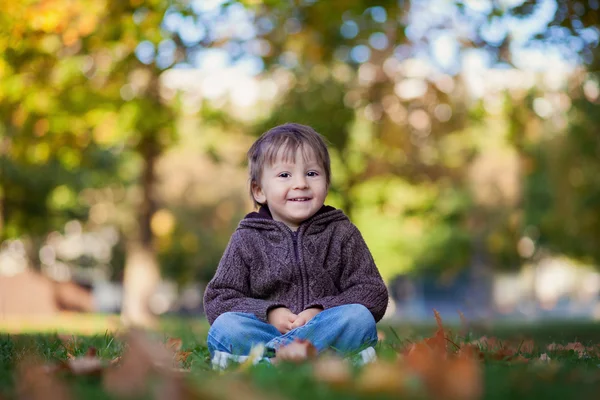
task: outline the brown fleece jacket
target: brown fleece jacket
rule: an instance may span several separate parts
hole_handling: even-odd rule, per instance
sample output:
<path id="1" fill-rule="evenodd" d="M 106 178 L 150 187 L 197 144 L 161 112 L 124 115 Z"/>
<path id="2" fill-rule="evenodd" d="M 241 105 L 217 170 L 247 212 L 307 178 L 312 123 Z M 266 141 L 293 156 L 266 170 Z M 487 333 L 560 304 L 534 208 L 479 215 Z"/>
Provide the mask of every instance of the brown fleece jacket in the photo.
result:
<path id="1" fill-rule="evenodd" d="M 263 206 L 259 212 L 250 213 L 241 222 L 233 234 L 217 268 L 215 275 L 207 286 L 204 297 L 204 308 L 210 324 L 221 314 L 227 312 L 243 312 L 253 314 L 266 323 L 268 310 L 279 307 L 288 307 L 295 315 L 310 307 L 319 307 L 325 309 L 341 305 L 357 303 L 369 309 L 377 322 L 384 315 L 388 302 L 388 292 L 365 242 L 357 228 L 342 211 L 326 205 L 313 216 L 301 224 L 295 233 L 283 223 L 272 219 L 267 207 Z"/>

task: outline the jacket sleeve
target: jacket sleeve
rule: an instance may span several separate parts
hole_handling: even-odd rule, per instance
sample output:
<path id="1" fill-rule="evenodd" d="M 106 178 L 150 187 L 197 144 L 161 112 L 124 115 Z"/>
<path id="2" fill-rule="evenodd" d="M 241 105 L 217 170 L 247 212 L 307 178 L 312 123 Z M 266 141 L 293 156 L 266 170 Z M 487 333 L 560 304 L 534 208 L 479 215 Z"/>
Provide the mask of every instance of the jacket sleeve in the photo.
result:
<path id="1" fill-rule="evenodd" d="M 241 312 L 253 314 L 263 322 L 267 322 L 267 314 L 271 309 L 279 307 L 286 307 L 286 305 L 276 302 L 250 297 L 251 292 L 250 288 L 249 269 L 242 257 L 243 243 L 238 230 L 232 236 L 218 266 L 216 273 L 206 287 L 204 295 L 204 311 L 211 326 L 218 316 L 226 312 Z"/>
<path id="2" fill-rule="evenodd" d="M 341 293 L 334 296 L 327 296 L 316 300 L 305 308 L 318 307 L 328 309 L 337 306 L 349 304 L 362 304 L 371 312 L 376 322 L 382 318 L 387 308 L 388 302 L 388 292 L 384 282 L 375 264 L 372 256 L 362 236 L 354 225 L 352 231 L 347 239 L 343 241 L 343 246 L 341 260 L 343 270 L 340 282 Z"/>

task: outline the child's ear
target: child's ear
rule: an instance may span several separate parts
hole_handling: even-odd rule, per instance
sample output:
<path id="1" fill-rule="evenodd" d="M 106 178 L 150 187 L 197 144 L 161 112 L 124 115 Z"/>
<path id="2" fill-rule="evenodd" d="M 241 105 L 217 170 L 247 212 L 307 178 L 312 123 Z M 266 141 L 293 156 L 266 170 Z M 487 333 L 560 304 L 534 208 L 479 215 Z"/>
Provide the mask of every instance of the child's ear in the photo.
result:
<path id="1" fill-rule="evenodd" d="M 266 197 L 263 190 L 262 189 L 256 182 L 252 182 L 252 193 L 254 198 L 256 202 L 263 205 L 266 204 Z"/>

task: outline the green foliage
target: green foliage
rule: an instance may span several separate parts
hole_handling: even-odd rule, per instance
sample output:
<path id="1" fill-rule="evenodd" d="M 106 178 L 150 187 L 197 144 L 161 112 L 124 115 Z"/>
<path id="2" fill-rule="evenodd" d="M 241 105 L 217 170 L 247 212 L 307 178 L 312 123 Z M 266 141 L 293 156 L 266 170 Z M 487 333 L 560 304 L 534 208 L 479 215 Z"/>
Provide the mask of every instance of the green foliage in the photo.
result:
<path id="1" fill-rule="evenodd" d="M 600 168 L 600 138 L 597 133 L 597 127 L 600 122 L 598 117 L 600 109 L 597 103 L 590 102 L 583 96 L 574 99 L 571 115 L 571 123 L 566 132 L 542 141 L 538 147 L 530 155 L 533 170 L 526 180 L 527 202 L 525 210 L 528 225 L 535 228 L 533 236 L 541 245 L 596 265 L 600 262 L 600 253 L 596 239 L 600 234 L 600 183 L 598 172 Z"/>
<path id="2" fill-rule="evenodd" d="M 284 1 L 226 0 L 208 17 L 185 1 L 149 1 L 54 0 L 46 2 L 11 2 L 0 13 L 0 239 L 28 236 L 39 239 L 72 219 L 87 220 L 93 204 L 83 198 L 86 189 L 102 190 L 113 185 L 126 193 L 110 203 L 117 210 L 110 221 L 118 225 L 126 241 L 136 236 L 136 229 L 147 229 L 156 210 L 165 210 L 176 219 L 172 230 L 163 235 L 145 231 L 156 247 L 164 275 L 180 283 L 209 279 L 231 232 L 248 209 L 241 191 L 222 191 L 230 176 L 209 182 L 218 194 L 196 203 L 155 192 L 159 181 L 154 167 L 179 144 L 197 150 L 217 168 L 240 171 L 245 163 L 234 148 L 250 144 L 251 138 L 280 123 L 292 121 L 313 125 L 331 144 L 333 183 L 328 201 L 348 213 L 362 231 L 386 279 L 413 269 L 456 269 L 468 266 L 474 252 L 483 251 L 494 268 L 518 268 L 524 260 L 516 247 L 522 236 L 531 236 L 539 246 L 597 264 L 600 260 L 596 238 L 600 236 L 600 198 L 598 136 L 598 104 L 571 87 L 567 129 L 553 137 L 540 131 L 540 119 L 534 112 L 535 89 L 522 99 L 507 92 L 497 96 L 504 106 L 501 116 L 491 114 L 485 100 L 468 99 L 464 77 L 429 74 L 417 77 L 425 89 L 423 96 L 403 97 L 398 85 L 419 72 L 424 66 L 400 67 L 401 62 L 417 60 L 427 48 L 410 40 L 411 12 L 419 9 L 416 2 L 350 0 Z M 234 60 L 248 54 L 262 57 L 265 67 L 262 78 L 276 82 L 278 96 L 263 118 L 248 125 L 233 118 L 227 107 L 202 99 L 197 113 L 184 112 L 184 95 L 161 93 L 159 82 L 163 72 L 209 48 L 224 48 Z M 486 150 L 484 142 L 494 124 L 503 125 L 507 145 L 518 157 L 520 196 L 514 203 L 480 204 L 471 182 L 475 159 Z M 511 63 L 510 35 L 486 41 L 480 32 L 509 18 L 530 18 L 540 9 L 541 1 L 526 1 L 514 6 L 492 1 L 489 7 L 473 7 L 469 2 L 455 1 L 440 18 L 439 28 L 456 16 L 459 22 L 482 24 L 459 43 L 459 50 L 484 49 L 499 63 Z M 557 2 L 557 13 L 532 41 L 556 40 L 559 25 L 570 32 L 569 41 L 590 70 L 596 70 L 593 41 L 583 28 L 598 28 L 598 18 L 592 2 Z M 240 5 L 248 8 L 257 36 L 244 39 L 219 31 L 219 18 Z M 179 31 L 169 31 L 164 21 L 166 13 L 180 14 L 207 31 L 201 40 L 186 42 Z M 163 63 L 155 52 L 164 45 L 175 46 L 172 59 Z M 114 259 L 115 277 L 122 268 L 123 242 Z M 358 45 L 370 53 L 364 62 L 351 55 Z M 135 55 L 141 42 L 155 53 L 147 58 Z M 385 38 L 386 46 L 373 46 L 373 37 Z M 223 211 L 222 204 L 229 204 L 234 211 Z M 197 178 L 195 185 L 208 184 Z"/>

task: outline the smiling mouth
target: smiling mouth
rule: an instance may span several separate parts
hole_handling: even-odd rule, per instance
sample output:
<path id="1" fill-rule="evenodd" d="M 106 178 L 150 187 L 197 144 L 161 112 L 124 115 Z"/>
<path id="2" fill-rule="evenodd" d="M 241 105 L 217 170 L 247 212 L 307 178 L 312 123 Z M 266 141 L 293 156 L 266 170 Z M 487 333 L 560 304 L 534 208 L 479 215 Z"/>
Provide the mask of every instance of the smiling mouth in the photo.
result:
<path id="1" fill-rule="evenodd" d="M 311 198 L 305 197 L 300 197 L 298 198 L 293 198 L 288 200 L 290 201 L 299 202 L 303 202 L 311 200 Z"/>

